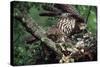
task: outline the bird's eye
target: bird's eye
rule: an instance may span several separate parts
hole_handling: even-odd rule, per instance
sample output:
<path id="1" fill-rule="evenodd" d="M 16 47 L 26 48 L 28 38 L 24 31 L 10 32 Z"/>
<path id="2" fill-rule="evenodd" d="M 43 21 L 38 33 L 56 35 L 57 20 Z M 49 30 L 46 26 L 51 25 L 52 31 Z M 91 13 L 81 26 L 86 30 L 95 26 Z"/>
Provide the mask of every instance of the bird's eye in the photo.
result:
<path id="1" fill-rule="evenodd" d="M 80 23 L 79 28 L 81 29 L 79 30 L 84 30 L 86 28 L 86 24 L 84 23 Z"/>

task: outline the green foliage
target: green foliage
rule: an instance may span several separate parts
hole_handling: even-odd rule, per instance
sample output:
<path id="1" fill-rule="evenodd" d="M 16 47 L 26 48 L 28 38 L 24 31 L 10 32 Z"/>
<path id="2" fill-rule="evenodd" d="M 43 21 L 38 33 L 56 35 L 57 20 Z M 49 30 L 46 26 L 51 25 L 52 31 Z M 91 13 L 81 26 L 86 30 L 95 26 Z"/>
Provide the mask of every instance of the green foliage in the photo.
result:
<path id="1" fill-rule="evenodd" d="M 97 23 L 96 12 L 93 8 L 90 12 L 90 15 L 88 19 L 88 23 L 87 26 L 88 30 L 95 34 L 95 33 L 97 30 Z"/>
<path id="2" fill-rule="evenodd" d="M 41 42 L 39 41 L 31 45 L 25 43 L 24 38 L 26 36 L 30 35 L 30 34 L 26 32 L 23 26 L 15 19 L 14 18 L 13 27 L 13 46 L 14 50 L 13 51 L 14 57 L 13 62 L 14 60 L 14 65 L 18 65 L 33 64 L 37 64 L 37 62 L 40 63 L 45 63 L 45 61 L 40 61 L 39 59 L 45 60 L 43 59 L 45 59 L 43 55 L 43 50 L 41 44 Z M 25 8 L 29 13 L 30 16 L 31 14 L 31 16 L 37 23 L 39 25 L 46 30 L 54 24 L 56 23 L 57 18 L 55 17 L 40 17 L 39 14 L 40 13 L 44 11 L 42 7 L 42 5 L 45 5 L 43 4 L 33 3 L 15 2 L 14 6 L 13 4 L 14 8 L 13 9 L 21 10 Z M 96 30 L 97 28 L 96 23 L 97 25 L 96 14 L 96 7 L 93 6 L 90 11 L 89 17 L 88 15 L 90 6 L 84 6 L 80 5 L 82 6 L 76 6 L 76 8 L 79 12 L 84 18 L 88 18 L 87 23 L 87 29 L 93 33 L 94 34 L 96 34 Z"/>
<path id="3" fill-rule="evenodd" d="M 38 24 L 38 26 L 39 24 L 42 28 L 47 29 L 47 27 L 49 27 L 56 23 L 56 18 L 54 17 L 46 17 L 48 16 L 45 17 L 41 16 L 43 17 L 39 16 L 39 12 L 40 13 L 44 11 L 43 8 L 41 8 L 42 5 L 36 7 L 37 3 L 36 5 L 32 7 L 29 11 L 29 13 L 32 17 Z M 40 6 L 40 10 L 39 8 Z"/>
<path id="4" fill-rule="evenodd" d="M 87 23 L 87 29 L 94 34 L 96 34 L 97 28 L 97 13 L 96 15 L 97 11 L 96 13 L 97 9 L 96 6 L 85 6 L 79 5 L 81 6 L 76 6 L 76 8 L 79 12 L 81 15 L 81 16 L 85 18 Z M 89 14 L 89 12 L 90 12 L 90 13 Z"/>

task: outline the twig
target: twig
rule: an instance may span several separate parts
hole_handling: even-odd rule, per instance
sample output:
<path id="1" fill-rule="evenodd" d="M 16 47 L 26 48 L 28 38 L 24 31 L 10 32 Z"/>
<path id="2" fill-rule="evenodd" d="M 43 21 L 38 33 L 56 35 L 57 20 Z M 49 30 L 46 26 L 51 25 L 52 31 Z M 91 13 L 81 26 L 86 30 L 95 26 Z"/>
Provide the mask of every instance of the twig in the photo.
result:
<path id="1" fill-rule="evenodd" d="M 90 5 L 88 12 L 86 19 L 86 24 L 87 24 L 89 16 L 90 16 L 90 12 L 92 8 Z"/>

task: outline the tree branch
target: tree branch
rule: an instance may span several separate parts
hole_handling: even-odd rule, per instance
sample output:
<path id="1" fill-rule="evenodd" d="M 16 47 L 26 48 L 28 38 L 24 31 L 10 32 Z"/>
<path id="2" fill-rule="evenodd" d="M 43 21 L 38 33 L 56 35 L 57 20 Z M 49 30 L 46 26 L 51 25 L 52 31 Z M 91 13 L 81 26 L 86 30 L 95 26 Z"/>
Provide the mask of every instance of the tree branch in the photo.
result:
<path id="1" fill-rule="evenodd" d="M 60 56 L 62 56 L 62 55 L 61 51 L 57 49 L 56 45 L 51 39 L 47 38 L 48 37 L 44 34 L 46 33 L 45 30 L 44 30 L 39 26 L 38 26 L 32 18 L 33 17 L 30 17 L 26 12 L 26 14 L 23 12 L 22 12 L 18 14 L 14 14 L 15 19 L 19 20 L 21 24 L 25 27 L 26 31 L 32 35 L 33 36 L 34 36 L 43 42 L 44 42 L 46 46 L 47 46 L 56 53 Z"/>

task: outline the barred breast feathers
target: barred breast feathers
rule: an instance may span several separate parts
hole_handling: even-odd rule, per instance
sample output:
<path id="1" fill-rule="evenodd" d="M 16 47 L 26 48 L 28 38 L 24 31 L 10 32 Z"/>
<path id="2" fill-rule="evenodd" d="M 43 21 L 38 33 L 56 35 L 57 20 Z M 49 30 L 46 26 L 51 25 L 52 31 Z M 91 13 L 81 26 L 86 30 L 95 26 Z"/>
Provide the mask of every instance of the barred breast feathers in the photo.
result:
<path id="1" fill-rule="evenodd" d="M 67 34 L 71 33 L 72 29 L 73 30 L 75 26 L 75 20 L 76 19 L 67 17 L 65 18 L 59 18 L 58 20 L 57 27 L 65 33 Z"/>

